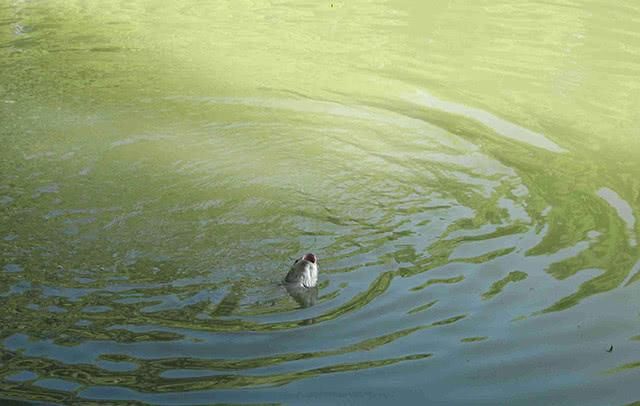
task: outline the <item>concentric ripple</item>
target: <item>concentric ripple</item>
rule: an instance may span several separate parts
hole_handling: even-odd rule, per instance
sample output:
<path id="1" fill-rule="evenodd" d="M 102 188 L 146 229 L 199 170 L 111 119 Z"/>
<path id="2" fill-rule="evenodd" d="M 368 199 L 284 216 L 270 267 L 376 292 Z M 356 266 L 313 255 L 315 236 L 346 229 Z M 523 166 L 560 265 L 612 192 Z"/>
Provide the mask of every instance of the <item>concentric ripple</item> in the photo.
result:
<path id="1" fill-rule="evenodd" d="M 33 159 L 45 168 L 55 164 L 65 174 L 32 192 L 15 194 L 16 202 L 9 207 L 15 220 L 33 218 L 23 199 L 43 200 L 39 232 L 50 236 L 37 248 L 5 237 L 5 256 L 16 263 L 5 266 L 4 325 L 5 393 L 18 397 L 61 402 L 104 397 L 144 399 L 145 392 L 154 394 L 281 386 L 320 375 L 342 373 L 403 363 L 425 363 L 444 349 L 432 341 L 447 336 L 453 324 L 468 323 L 492 301 L 508 302 L 511 319 L 545 309 L 538 304 L 514 299 L 529 289 L 549 285 L 543 299 L 550 305 L 563 295 L 562 289 L 539 272 L 588 248 L 588 242 L 551 256 L 526 255 L 543 241 L 547 226 L 531 219 L 526 206 L 534 199 L 516 171 L 483 153 L 478 146 L 428 122 L 377 108 L 293 99 L 170 98 L 167 108 L 201 111 L 228 119 L 156 135 L 152 133 L 102 140 L 86 175 L 68 176 L 79 171 L 57 154 Z M 300 302 L 278 284 L 288 267 L 286 259 L 308 249 L 320 254 L 321 284 L 312 301 Z M 17 236 L 28 236 L 27 224 L 12 223 Z M 493 331 L 476 325 L 471 334 L 491 337 Z M 91 184 L 102 186 L 89 197 L 80 191 Z M 539 269 L 532 278 L 519 269 Z M 102 180 L 106 176 L 122 179 L 119 183 Z M 42 385 L 44 377 L 56 384 Z"/>

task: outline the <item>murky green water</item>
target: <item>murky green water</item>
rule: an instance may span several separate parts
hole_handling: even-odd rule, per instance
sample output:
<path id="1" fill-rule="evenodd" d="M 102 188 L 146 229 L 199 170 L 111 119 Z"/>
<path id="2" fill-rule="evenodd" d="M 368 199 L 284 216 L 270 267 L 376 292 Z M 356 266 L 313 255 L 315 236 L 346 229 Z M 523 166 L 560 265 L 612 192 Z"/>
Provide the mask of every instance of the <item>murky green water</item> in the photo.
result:
<path id="1" fill-rule="evenodd" d="M 637 215 L 640 205 L 640 5 L 635 1 L 502 2 L 498 1 L 304 1 L 128 2 L 4 0 L 0 4 L 0 397 L 65 404 L 100 401 L 163 404 L 257 403 L 332 404 L 410 402 L 512 404 L 623 404 L 640 400 L 640 261 Z M 310 250 L 320 256 L 320 287 L 307 298 L 292 298 L 279 283 L 295 257 Z"/>

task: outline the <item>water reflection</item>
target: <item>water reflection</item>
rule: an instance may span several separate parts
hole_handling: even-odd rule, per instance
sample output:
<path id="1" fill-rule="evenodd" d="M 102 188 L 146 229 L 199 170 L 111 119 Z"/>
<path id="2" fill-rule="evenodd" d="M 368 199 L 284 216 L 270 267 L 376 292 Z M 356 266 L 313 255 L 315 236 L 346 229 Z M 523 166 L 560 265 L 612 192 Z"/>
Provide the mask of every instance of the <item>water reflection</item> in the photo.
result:
<path id="1" fill-rule="evenodd" d="M 307 308 L 315 305 L 318 298 L 318 287 L 307 288 L 293 284 L 285 284 L 286 292 L 303 308 Z"/>

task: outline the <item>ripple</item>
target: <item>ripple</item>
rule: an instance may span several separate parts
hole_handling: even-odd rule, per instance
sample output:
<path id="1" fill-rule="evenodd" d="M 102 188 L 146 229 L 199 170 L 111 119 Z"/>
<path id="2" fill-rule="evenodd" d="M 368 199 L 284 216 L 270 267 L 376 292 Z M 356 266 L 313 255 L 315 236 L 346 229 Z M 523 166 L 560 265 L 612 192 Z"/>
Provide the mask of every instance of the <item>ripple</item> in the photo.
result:
<path id="1" fill-rule="evenodd" d="M 117 399 L 120 393 L 142 401 L 145 393 L 166 394 L 279 387 L 322 376 L 433 361 L 459 345 L 485 340 L 488 335 L 464 334 L 467 325 L 475 326 L 480 303 L 514 299 L 527 273 L 516 271 L 503 275 L 507 266 L 539 269 L 588 249 L 588 241 L 553 256 L 524 256 L 544 238 L 549 230 L 536 224 L 527 204 L 535 197 L 515 171 L 483 152 L 477 146 L 432 123 L 389 109 L 312 100 L 229 97 L 170 97 L 169 105 L 230 110 L 250 121 L 236 118 L 229 124 L 207 123 L 203 130 L 179 137 L 166 133 L 139 133 L 105 141 L 105 153 L 119 160 L 143 147 L 156 149 L 155 159 L 183 147 L 176 160 L 153 162 L 136 159 L 129 170 L 124 167 L 127 183 L 146 183 L 159 176 L 163 200 L 153 197 L 85 207 L 77 205 L 46 210 L 46 221 L 78 226 L 73 236 L 82 249 L 88 230 L 112 241 L 110 252 L 84 264 L 68 259 L 57 270 L 55 281 L 35 275 L 29 305 L 19 310 L 30 319 L 30 327 L 4 339 L 5 356 L 14 359 L 11 369 L 21 368 L 55 381 L 50 385 L 33 385 L 55 397 L 62 391 L 73 399 Z M 311 249 L 321 254 L 321 280 L 313 298 L 301 298 L 277 285 L 287 268 L 281 258 Z M 540 303 L 517 303 L 510 312 L 499 309 L 507 320 L 532 314 L 552 304 L 544 297 Z M 314 163 L 290 174 L 289 163 L 299 149 L 316 152 L 302 156 Z M 265 110 L 291 118 L 293 125 L 277 125 L 254 118 Z M 487 292 L 487 268 L 495 268 L 499 274 Z M 8 297 L 20 307 L 25 293 L 13 289 Z M 528 134 L 527 143 L 550 149 L 541 139 Z M 464 113 L 484 123 L 486 116 L 459 109 L 451 113 Z M 315 120 L 332 121 L 332 132 L 315 125 Z M 261 165 L 265 154 L 274 154 L 276 165 Z M 269 131 L 270 143 L 261 143 L 259 131 Z M 8 331 L 18 331 L 21 323 L 16 317 Z M 202 151 L 219 156 L 219 161 L 211 162 Z M 67 186 L 57 183 L 55 193 L 61 193 Z M 210 189 L 212 184 L 223 188 L 222 194 Z M 125 236 L 133 231 L 143 242 Z M 156 236 L 158 230 L 170 230 L 166 236 Z M 91 172 L 97 176 L 104 170 L 97 166 Z M 150 168 L 163 167 L 162 175 Z M 505 289 L 515 296 L 499 295 Z M 56 329 L 35 327 L 52 324 Z M 349 156 L 339 156 L 348 147 Z"/>
<path id="2" fill-rule="evenodd" d="M 427 107 L 436 109 L 451 113 L 460 115 L 474 119 L 492 129 L 504 137 L 527 143 L 534 146 L 558 153 L 567 152 L 567 150 L 561 147 L 541 134 L 537 133 L 513 123 L 509 122 L 483 110 L 441 100 L 421 90 L 416 96 L 416 99 Z"/>

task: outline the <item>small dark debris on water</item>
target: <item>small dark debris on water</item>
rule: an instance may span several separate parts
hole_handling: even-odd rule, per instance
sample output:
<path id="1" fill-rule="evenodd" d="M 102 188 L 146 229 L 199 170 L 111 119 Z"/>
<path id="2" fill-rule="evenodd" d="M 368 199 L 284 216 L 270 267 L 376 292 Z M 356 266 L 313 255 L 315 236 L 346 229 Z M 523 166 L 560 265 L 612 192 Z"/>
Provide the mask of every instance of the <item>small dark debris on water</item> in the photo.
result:
<path id="1" fill-rule="evenodd" d="M 609 351 L 609 353 L 613 351 L 614 348 L 612 344 L 607 351 L 608 353 Z"/>

